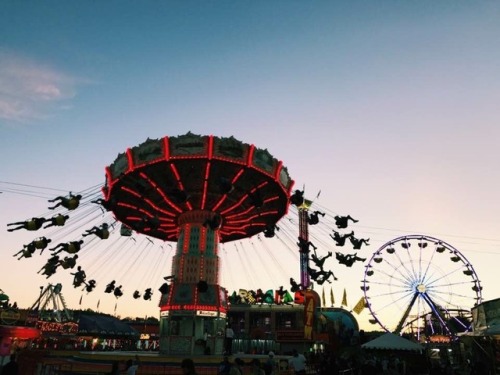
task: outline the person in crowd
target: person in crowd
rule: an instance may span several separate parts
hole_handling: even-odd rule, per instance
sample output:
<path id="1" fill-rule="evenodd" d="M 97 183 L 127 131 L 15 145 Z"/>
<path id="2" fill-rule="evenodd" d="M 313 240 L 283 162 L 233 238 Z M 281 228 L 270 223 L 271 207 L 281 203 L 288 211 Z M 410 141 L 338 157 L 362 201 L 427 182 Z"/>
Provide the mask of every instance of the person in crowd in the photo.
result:
<path id="1" fill-rule="evenodd" d="M 109 231 L 109 224 L 105 223 L 104 223 L 100 226 L 95 226 L 90 229 L 85 231 L 86 232 L 82 234 L 83 237 L 88 236 L 92 234 L 94 234 L 101 239 L 108 239 L 110 234 Z"/>
<path id="2" fill-rule="evenodd" d="M 78 259 L 78 255 L 75 254 L 73 257 L 66 257 L 62 260 L 59 260 L 59 262 L 62 268 L 65 269 L 71 268 L 72 270 L 76 264 L 76 260 Z"/>
<path id="3" fill-rule="evenodd" d="M 59 196 L 48 201 L 52 203 L 58 201 L 58 203 L 51 207 L 48 208 L 52 210 L 60 206 L 61 206 L 69 210 L 73 210 L 77 208 L 79 206 L 82 196 L 80 195 L 74 195 L 70 192 L 69 196 L 65 197 L 63 196 Z"/>
<path id="4" fill-rule="evenodd" d="M 346 239 L 351 238 L 354 236 L 354 231 L 351 231 L 351 233 L 345 234 L 341 234 L 338 232 L 334 230 L 332 230 L 334 235 L 330 234 L 330 237 L 336 242 L 336 246 L 344 246 L 346 241 Z"/>
<path id="5" fill-rule="evenodd" d="M 251 362 L 251 366 L 250 373 L 252 375 L 265 375 L 265 373 L 261 366 L 261 363 L 259 359 L 258 358 L 254 358 Z"/>
<path id="6" fill-rule="evenodd" d="M 227 355 L 231 355 L 232 353 L 232 345 L 234 337 L 234 331 L 230 325 L 228 324 L 225 331 L 225 351 Z"/>
<path id="7" fill-rule="evenodd" d="M 60 243 L 54 247 L 49 250 L 53 251 L 52 255 L 53 254 L 54 255 L 64 251 L 70 254 L 75 254 L 81 249 L 81 245 L 85 242 L 82 240 L 78 240 L 80 241 L 72 241 L 65 243 Z"/>
<path id="8" fill-rule="evenodd" d="M 224 356 L 223 359 L 223 360 L 219 365 L 217 374 L 220 375 L 229 375 L 230 370 L 232 365 L 231 364 L 228 356 Z"/>
<path id="9" fill-rule="evenodd" d="M 334 217 L 337 228 L 342 229 L 343 229 L 347 228 L 349 220 L 350 220 L 354 223 L 356 223 L 359 221 L 354 219 L 349 215 L 346 216 L 336 216 Z"/>
<path id="10" fill-rule="evenodd" d="M 67 215 L 58 214 L 51 218 L 46 220 L 49 224 L 45 225 L 44 228 L 44 229 L 55 226 L 64 226 L 69 216 Z"/>
<path id="11" fill-rule="evenodd" d="M 293 354 L 292 356 L 288 361 L 289 368 L 293 371 L 295 375 L 305 375 L 306 373 L 306 359 L 304 355 L 299 353 L 296 349 L 293 350 Z"/>
<path id="12" fill-rule="evenodd" d="M 140 363 L 140 361 L 138 355 L 136 355 L 135 358 L 135 360 L 131 359 L 127 360 L 126 365 L 125 374 L 128 375 L 135 375 L 139 367 Z"/>
<path id="13" fill-rule="evenodd" d="M 74 276 L 73 283 L 73 285 L 75 288 L 80 286 L 85 283 L 86 278 L 86 274 L 84 270 L 79 266 L 77 267 L 77 272 L 73 273 L 70 274 Z"/>
<path id="14" fill-rule="evenodd" d="M 307 216 L 307 223 L 310 225 L 315 225 L 319 223 L 319 215 L 323 216 L 324 218 L 325 214 L 325 213 L 319 211 L 315 211 Z"/>
<path id="15" fill-rule="evenodd" d="M 7 231 L 11 232 L 16 230 L 25 229 L 29 231 L 35 231 L 41 228 L 42 226 L 49 219 L 43 218 L 34 217 L 30 219 L 29 220 L 11 223 L 8 223 L 7 226 L 10 226 L 17 225 L 17 227 L 7 229 Z"/>
<path id="16" fill-rule="evenodd" d="M 265 362 L 263 367 L 265 375 L 274 375 L 276 366 L 276 362 L 274 356 L 275 358 L 275 353 L 271 351 L 268 353 L 268 357 Z"/>
<path id="17" fill-rule="evenodd" d="M 243 366 L 245 365 L 244 361 L 240 358 L 236 358 L 229 372 L 229 375 L 243 375 Z"/>

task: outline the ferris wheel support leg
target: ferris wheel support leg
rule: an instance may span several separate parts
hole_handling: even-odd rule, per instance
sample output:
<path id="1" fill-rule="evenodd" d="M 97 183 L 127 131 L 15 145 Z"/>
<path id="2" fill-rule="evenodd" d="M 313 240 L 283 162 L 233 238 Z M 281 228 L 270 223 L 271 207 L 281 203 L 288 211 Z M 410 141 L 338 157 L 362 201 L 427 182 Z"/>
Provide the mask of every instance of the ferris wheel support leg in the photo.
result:
<path id="1" fill-rule="evenodd" d="M 396 328 L 395 333 L 400 333 L 404 323 L 408 317 L 411 310 L 418 296 L 418 292 L 415 292 L 413 297 L 407 308 L 404 313 L 398 324 Z"/>
<path id="2" fill-rule="evenodd" d="M 422 293 L 423 298 L 429 306 L 434 314 L 438 319 L 443 327 L 447 330 L 449 334 L 452 334 L 456 332 L 451 332 L 451 331 L 448 325 L 445 321 L 445 318 L 436 306 L 432 300 L 427 293 Z"/>

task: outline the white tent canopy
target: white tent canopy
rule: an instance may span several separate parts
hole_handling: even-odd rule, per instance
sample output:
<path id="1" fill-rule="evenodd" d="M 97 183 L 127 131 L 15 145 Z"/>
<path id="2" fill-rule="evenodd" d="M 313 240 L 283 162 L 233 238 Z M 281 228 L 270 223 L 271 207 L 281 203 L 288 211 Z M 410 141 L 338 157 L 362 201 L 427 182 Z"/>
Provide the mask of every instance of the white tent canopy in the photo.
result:
<path id="1" fill-rule="evenodd" d="M 386 333 L 379 337 L 362 345 L 362 349 L 374 349 L 397 350 L 420 351 L 424 349 L 422 345 L 415 343 L 396 334 L 390 333 Z"/>

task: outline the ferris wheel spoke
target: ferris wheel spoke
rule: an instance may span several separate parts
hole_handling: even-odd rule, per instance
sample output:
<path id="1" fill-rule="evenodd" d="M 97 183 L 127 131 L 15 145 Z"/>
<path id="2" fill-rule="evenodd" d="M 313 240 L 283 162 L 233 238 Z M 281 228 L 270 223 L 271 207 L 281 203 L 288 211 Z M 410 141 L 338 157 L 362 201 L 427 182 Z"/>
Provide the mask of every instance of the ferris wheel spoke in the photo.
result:
<path id="1" fill-rule="evenodd" d="M 474 299 L 470 296 L 454 294 L 446 293 L 437 291 L 429 291 L 428 294 L 430 296 L 435 300 L 443 303 L 439 305 L 443 308 L 446 308 L 446 306 L 452 306 L 456 308 L 462 306 L 464 302 L 468 304 L 472 304 Z M 451 297 L 453 297 L 453 300 L 460 300 L 461 304 L 453 303 Z"/>
<path id="2" fill-rule="evenodd" d="M 376 310 L 376 312 L 380 314 L 384 310 L 389 307 L 394 307 L 394 303 L 404 302 L 404 301 L 409 299 L 409 297 L 414 293 L 410 292 L 403 295 L 397 299 L 393 300 L 392 299 Z M 390 293 L 386 293 L 388 294 L 382 294 L 371 297 L 370 296 L 370 300 L 375 299 L 378 297 L 385 297 L 389 295 L 394 295 Z"/>
<path id="3" fill-rule="evenodd" d="M 411 269 L 414 279 L 418 279 L 418 277 L 417 273 L 415 269 L 415 265 L 412 257 L 410 252 L 411 242 L 408 242 L 408 237 L 405 237 L 404 240 L 404 244 L 401 244 L 402 247 L 406 250 L 406 254 L 408 258 L 409 262 L 411 266 Z"/>
<path id="4" fill-rule="evenodd" d="M 432 265 L 434 261 L 434 257 L 437 252 L 436 250 L 437 246 L 436 247 L 432 253 L 431 258 L 427 261 L 427 265 L 426 269 L 423 274 L 421 278 L 421 280 L 426 280 L 427 276 L 431 266 Z"/>
<path id="5" fill-rule="evenodd" d="M 402 268 L 397 266 L 386 260 L 385 264 L 386 264 L 391 267 L 391 269 L 399 274 L 402 278 L 395 277 L 395 276 L 390 274 L 384 270 L 380 270 L 377 272 L 383 273 L 381 274 L 385 275 L 391 279 L 395 279 L 398 280 L 403 283 L 408 285 L 412 285 L 411 284 L 413 280 L 410 275 L 409 270 L 405 270 L 408 272 L 405 274 L 403 273 L 404 267 Z M 398 258 L 401 263 L 401 260 L 398 256 Z"/>
<path id="6" fill-rule="evenodd" d="M 432 286 L 433 284 L 446 278 L 452 275 L 457 273 L 457 271 L 460 271 L 462 267 L 460 267 L 452 270 L 447 273 L 446 273 L 435 279 L 431 280 L 424 280 L 426 281 L 428 286 Z"/>
<path id="7" fill-rule="evenodd" d="M 413 262 L 411 262 L 412 269 L 410 270 L 403 261 L 398 252 L 396 251 L 392 254 L 396 256 L 399 262 L 399 266 L 394 266 L 391 262 L 390 264 L 393 268 L 395 270 L 399 273 L 410 282 L 415 279 L 417 278 L 417 276 L 415 272 Z M 407 247 L 406 249 L 408 256 L 409 254 L 409 247 L 412 245 L 406 241 L 408 240 L 405 239 L 405 243 Z M 405 275 L 403 272 L 404 270 L 406 273 Z"/>
<path id="8" fill-rule="evenodd" d="M 383 293 L 376 294 L 371 296 L 370 298 L 381 298 L 385 297 L 394 296 L 395 294 L 403 296 L 401 298 L 407 297 L 411 295 L 414 292 L 411 290 L 401 290 L 396 292 L 392 291 L 387 292 Z M 391 303 L 393 302 L 391 299 Z M 399 297 L 398 300 L 400 299 Z"/>
<path id="9" fill-rule="evenodd" d="M 399 261 L 399 266 L 386 261 L 386 263 L 392 267 L 392 270 L 397 272 L 403 279 L 406 284 L 411 284 L 412 280 L 416 279 L 415 278 L 415 274 L 413 278 L 410 271 L 405 265 L 397 252 L 394 252 Z M 386 275 L 389 276 L 388 272 Z M 406 273 L 403 272 L 406 271 Z"/>
<path id="10" fill-rule="evenodd" d="M 403 279 L 398 277 L 396 277 L 384 271 L 379 271 L 381 274 L 388 277 L 388 280 L 392 280 L 400 282 L 402 286 L 407 286 L 411 284 L 412 283 L 408 280 Z M 393 285 L 393 284 L 388 282 L 384 283 L 378 282 L 367 281 L 368 284 L 368 282 L 370 283 L 382 285 Z"/>

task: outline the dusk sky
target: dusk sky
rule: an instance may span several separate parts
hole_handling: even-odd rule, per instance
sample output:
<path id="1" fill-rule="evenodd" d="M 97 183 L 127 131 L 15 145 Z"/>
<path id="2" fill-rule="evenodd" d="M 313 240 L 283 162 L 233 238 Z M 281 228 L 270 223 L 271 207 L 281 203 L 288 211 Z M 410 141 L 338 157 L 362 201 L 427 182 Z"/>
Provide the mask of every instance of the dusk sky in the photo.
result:
<path id="1" fill-rule="evenodd" d="M 97 191 L 104 182 L 104 170 L 121 152 L 146 140 L 191 133 L 235 138 L 267 150 L 285 164 L 298 189 L 305 186 L 306 196 L 313 198 L 321 191 L 314 203 L 334 214 L 354 216 L 358 221 L 353 228 L 360 237 L 370 238 L 370 244 L 357 254 L 369 258 L 381 245 L 401 235 L 422 234 L 442 239 L 456 248 L 472 263 L 483 286 L 483 300 L 498 298 L 498 263 L 500 259 L 500 174 L 497 169 L 500 161 L 500 3 L 496 1 L 140 1 L 6 1 L 0 3 L 0 204 L 0 288 L 22 307 L 28 307 L 36 300 L 41 286 L 62 281 L 63 293 L 70 308 L 79 308 L 80 290 L 72 289 L 70 273 L 62 269 L 48 280 L 36 273 L 47 260 L 49 252 L 19 261 L 12 255 L 38 235 L 58 236 L 57 232 L 7 232 L 7 223 L 49 214 L 47 199 L 70 192 Z M 261 256 L 254 257 L 255 246 L 250 241 L 225 245 L 221 252 L 222 272 L 221 284 L 231 291 L 241 288 L 275 288 L 288 282 L 289 277 L 299 278 L 298 256 L 279 246 L 267 246 L 263 259 L 266 268 L 276 267 L 275 280 L 259 273 Z M 160 280 L 143 280 L 158 263 L 166 266 L 157 275 L 166 276 L 170 269 L 168 245 L 155 244 L 160 255 L 144 255 L 119 269 L 115 259 L 125 258 L 116 245 L 113 258 L 81 255 L 85 270 L 128 279 L 129 291 Z M 83 307 L 94 308 L 100 299 L 102 312 L 115 313 L 124 316 L 158 316 L 158 292 L 151 301 L 118 301 L 101 291 L 108 280 L 103 278 L 95 292 L 83 296 Z M 337 307 L 345 287 L 351 308 L 362 295 L 359 286 L 365 269 L 361 263 L 343 270 L 333 260 L 328 264 L 340 278 L 332 285 Z M 358 317 L 361 326 L 371 330 L 366 309 Z M 91 221 L 81 220 L 73 229 L 83 233 Z M 321 252 L 337 251 L 333 242 Z"/>

